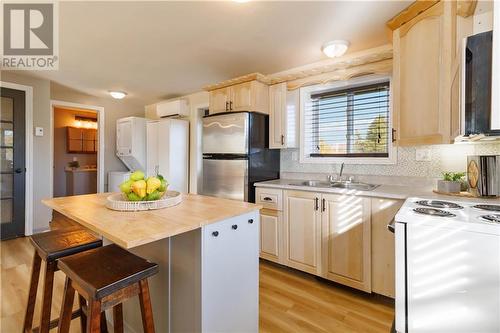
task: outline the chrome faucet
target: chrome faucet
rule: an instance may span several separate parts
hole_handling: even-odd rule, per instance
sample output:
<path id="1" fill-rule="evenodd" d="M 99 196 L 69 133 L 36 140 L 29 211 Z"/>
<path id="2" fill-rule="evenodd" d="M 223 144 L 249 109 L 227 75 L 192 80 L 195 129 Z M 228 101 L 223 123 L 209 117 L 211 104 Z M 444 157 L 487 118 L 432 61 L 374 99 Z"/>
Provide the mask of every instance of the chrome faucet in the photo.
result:
<path id="1" fill-rule="evenodd" d="M 336 175 L 329 175 L 328 177 L 328 181 L 329 179 L 330 183 L 342 182 L 342 178 L 344 167 L 344 161 L 341 165 L 340 174 L 339 172 L 338 179 Z"/>

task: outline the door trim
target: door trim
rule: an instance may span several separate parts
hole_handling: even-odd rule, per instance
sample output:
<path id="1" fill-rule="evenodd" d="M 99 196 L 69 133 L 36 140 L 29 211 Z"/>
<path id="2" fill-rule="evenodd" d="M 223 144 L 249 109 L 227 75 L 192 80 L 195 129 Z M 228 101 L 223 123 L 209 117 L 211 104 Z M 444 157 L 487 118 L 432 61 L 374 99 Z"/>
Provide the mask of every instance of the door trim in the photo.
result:
<path id="1" fill-rule="evenodd" d="M 50 192 L 50 197 L 53 197 L 53 174 L 54 152 L 54 107 L 60 107 L 68 109 L 87 110 L 95 111 L 97 113 L 98 121 L 98 144 L 99 144 L 97 156 L 97 193 L 104 193 L 104 167 L 105 127 L 104 107 L 84 104 L 55 100 L 50 100 L 50 126 L 49 130 L 50 136 L 50 151 L 49 156 L 51 163 L 51 167 L 49 172 Z"/>
<path id="2" fill-rule="evenodd" d="M 25 94 L 25 166 L 26 164 L 25 180 L 25 235 L 28 236 L 33 234 L 33 157 L 33 87 L 4 81 L 0 81 L 0 87 L 23 91 Z"/>

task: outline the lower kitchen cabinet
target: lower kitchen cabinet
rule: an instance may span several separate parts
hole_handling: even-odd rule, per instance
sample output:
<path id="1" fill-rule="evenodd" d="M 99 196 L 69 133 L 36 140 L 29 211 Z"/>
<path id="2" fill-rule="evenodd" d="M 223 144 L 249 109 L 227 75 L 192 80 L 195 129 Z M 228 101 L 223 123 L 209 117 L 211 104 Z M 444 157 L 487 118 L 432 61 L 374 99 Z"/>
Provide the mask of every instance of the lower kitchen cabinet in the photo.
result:
<path id="1" fill-rule="evenodd" d="M 322 248 L 323 266 L 322 275 L 327 279 L 365 291 L 371 292 L 371 226 L 370 222 L 371 214 L 371 199 L 355 196 L 336 195 L 322 194 L 322 226 L 323 244 Z"/>
<path id="2" fill-rule="evenodd" d="M 285 191 L 284 211 L 285 221 L 284 241 L 285 253 L 284 264 L 291 267 L 313 274 L 319 275 L 321 271 L 321 212 L 319 208 L 320 194 L 311 192 L 301 191 Z"/>
<path id="3" fill-rule="evenodd" d="M 394 264 L 395 257 L 394 244 L 394 236 L 386 227 L 394 218 L 404 200 L 362 197 L 353 195 L 346 195 L 264 188 L 257 188 L 257 202 L 265 207 L 260 212 L 261 227 L 260 232 L 260 257 L 278 263 L 334 281 L 367 292 L 372 292 L 393 298 L 395 293 L 394 277 L 395 273 Z"/>
<path id="4" fill-rule="evenodd" d="M 266 209 L 262 209 L 260 213 L 260 219 L 261 223 L 260 228 L 260 257 L 264 259 L 279 263 L 281 262 L 282 256 L 282 231 L 283 227 L 282 213 L 276 210 Z"/>
<path id="5" fill-rule="evenodd" d="M 394 234 L 387 229 L 387 225 L 392 222 L 396 214 L 404 202 L 403 200 L 399 200 L 378 198 L 372 198 L 372 216 L 371 221 L 372 229 L 371 233 L 372 241 L 371 267 L 372 281 L 372 291 L 378 294 L 393 298 L 395 297 L 395 259 Z"/>

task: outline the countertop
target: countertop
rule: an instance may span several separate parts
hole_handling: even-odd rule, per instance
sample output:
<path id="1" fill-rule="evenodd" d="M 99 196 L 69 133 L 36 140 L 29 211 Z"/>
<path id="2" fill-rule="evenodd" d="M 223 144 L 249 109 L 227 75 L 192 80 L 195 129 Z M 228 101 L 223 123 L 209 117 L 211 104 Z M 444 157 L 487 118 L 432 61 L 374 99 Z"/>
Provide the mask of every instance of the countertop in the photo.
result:
<path id="1" fill-rule="evenodd" d="M 374 197 L 405 200 L 410 197 L 437 198 L 450 201 L 471 201 L 484 202 L 486 199 L 496 203 L 500 202 L 500 199 L 494 199 L 476 198 L 451 196 L 434 193 L 431 188 L 396 185 L 381 185 L 370 191 L 363 191 L 348 189 L 317 187 L 293 185 L 290 184 L 298 184 L 304 180 L 290 179 L 278 179 L 274 180 L 255 183 L 255 187 L 262 187 L 293 190 L 298 190 L 318 192 L 340 194 L 356 195 L 368 197 Z"/>
<path id="2" fill-rule="evenodd" d="M 183 233 L 226 219 L 260 209 L 262 206 L 250 203 L 192 194 L 184 194 L 182 202 L 178 205 L 164 209 L 136 212 L 124 212 L 114 211 L 106 208 L 106 198 L 112 193 L 103 193 L 56 198 L 43 200 L 44 204 L 62 214 L 122 247 L 127 249 L 146 244 Z"/>
<path id="3" fill-rule="evenodd" d="M 96 172 L 97 170 L 97 168 L 70 168 L 66 167 L 65 170 L 65 172 L 74 172 L 72 173 L 81 172 Z"/>

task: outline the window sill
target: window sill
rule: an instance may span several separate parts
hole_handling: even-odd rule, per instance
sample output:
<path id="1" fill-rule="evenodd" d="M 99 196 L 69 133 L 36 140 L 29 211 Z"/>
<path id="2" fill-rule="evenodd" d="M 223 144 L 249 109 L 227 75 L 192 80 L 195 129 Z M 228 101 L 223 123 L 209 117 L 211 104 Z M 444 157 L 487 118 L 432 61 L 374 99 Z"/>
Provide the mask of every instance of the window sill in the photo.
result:
<path id="1" fill-rule="evenodd" d="M 393 148 L 388 157 L 324 157 L 315 157 L 305 156 L 301 154 L 299 161 L 299 163 L 304 164 L 338 164 L 342 163 L 349 164 L 356 164 L 379 165 L 392 165 L 397 164 L 397 150 Z"/>

